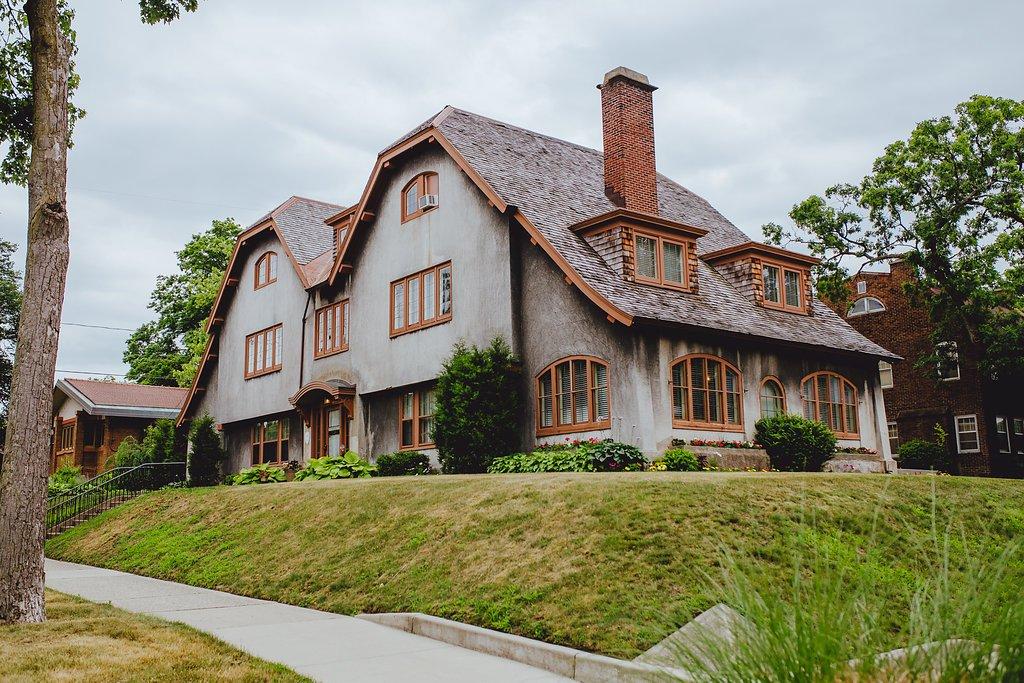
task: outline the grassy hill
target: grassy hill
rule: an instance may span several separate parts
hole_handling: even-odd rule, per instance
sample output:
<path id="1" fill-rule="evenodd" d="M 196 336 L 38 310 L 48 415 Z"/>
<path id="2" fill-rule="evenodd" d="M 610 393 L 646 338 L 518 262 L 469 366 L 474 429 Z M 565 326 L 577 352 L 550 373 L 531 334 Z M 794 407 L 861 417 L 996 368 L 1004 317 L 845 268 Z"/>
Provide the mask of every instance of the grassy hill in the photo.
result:
<path id="1" fill-rule="evenodd" d="M 996 557 L 1011 539 L 1024 537 L 1024 487 L 1020 482 L 958 478 L 722 473 L 592 474 L 452 476 L 314 482 L 170 491 L 147 495 L 48 542 L 49 556 L 342 613 L 419 611 L 616 656 L 633 657 L 718 600 L 720 567 L 734 564 L 757 590 L 784 594 L 793 576 L 795 560 L 813 555 L 827 558 L 814 566 L 849 581 L 871 582 L 870 597 L 881 606 L 894 647 L 902 644 L 906 607 L 915 589 L 943 560 L 935 548 L 947 541 L 952 581 L 973 581 L 974 560 Z M 1008 596 L 1024 583 L 1024 560 L 1015 559 L 1004 580 Z"/>

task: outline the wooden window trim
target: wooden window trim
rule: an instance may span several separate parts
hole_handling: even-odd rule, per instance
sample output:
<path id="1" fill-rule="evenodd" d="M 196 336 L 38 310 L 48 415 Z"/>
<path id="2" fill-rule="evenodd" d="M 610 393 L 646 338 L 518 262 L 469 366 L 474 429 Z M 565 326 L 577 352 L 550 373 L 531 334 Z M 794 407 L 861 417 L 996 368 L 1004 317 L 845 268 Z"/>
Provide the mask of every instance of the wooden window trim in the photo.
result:
<path id="1" fill-rule="evenodd" d="M 58 449 L 57 454 L 65 454 L 74 452 L 77 433 L 77 417 L 61 421 L 59 430 L 56 437 Z M 64 430 L 71 427 L 71 441 L 70 446 L 64 447 L 62 438 Z"/>
<path id="2" fill-rule="evenodd" d="M 561 358 L 551 363 L 535 376 L 536 402 L 536 436 L 548 436 L 611 429 L 612 401 L 612 386 L 609 362 L 595 356 L 581 355 L 574 355 Z M 588 421 L 559 424 L 557 381 L 556 367 L 566 363 L 570 363 L 570 377 L 572 368 L 571 363 L 580 360 L 587 361 L 586 369 L 588 405 Z M 597 388 L 594 384 L 594 364 L 604 366 L 607 383 L 608 418 L 603 420 L 594 420 L 595 408 L 594 396 Z M 552 426 L 542 426 L 541 379 L 546 375 L 550 375 L 552 390 L 550 397 L 552 404 Z M 576 410 L 575 394 L 579 391 L 570 387 L 570 412 L 575 418 Z"/>
<path id="3" fill-rule="evenodd" d="M 454 271 L 451 260 L 391 282 L 390 286 L 389 307 L 389 319 L 390 337 L 392 338 L 448 322 L 452 319 L 454 304 Z M 434 273 L 434 317 L 425 321 L 424 316 L 423 277 L 430 273 Z M 418 280 L 419 293 L 418 302 L 419 309 L 418 322 L 412 324 L 408 324 L 409 308 L 409 282 Z M 446 268 L 449 270 L 451 281 L 450 304 L 448 313 L 441 314 L 441 271 Z M 395 328 L 395 290 L 398 285 L 403 286 L 403 299 L 405 326 Z"/>
<path id="4" fill-rule="evenodd" d="M 785 386 L 777 376 L 773 375 L 768 375 L 763 378 L 759 385 L 758 402 L 762 417 L 765 417 L 762 403 L 763 397 L 763 390 L 765 385 L 770 382 L 774 383 L 779 387 L 782 404 L 782 414 L 788 414 L 788 404 Z"/>
<path id="5" fill-rule="evenodd" d="M 807 274 L 806 270 L 786 265 L 782 262 L 762 259 L 761 266 L 761 277 L 762 305 L 766 308 L 797 313 L 806 314 L 809 304 L 806 287 L 806 280 Z M 763 269 L 767 266 L 777 268 L 779 273 L 778 290 L 780 297 L 780 302 L 770 301 L 764 294 L 766 289 L 764 283 L 765 274 Z M 798 288 L 800 299 L 800 306 L 791 306 L 786 302 L 785 281 L 785 275 L 787 271 L 797 274 L 799 283 Z"/>
<path id="6" fill-rule="evenodd" d="M 690 291 L 689 256 L 690 242 L 683 240 L 672 239 L 656 233 L 640 230 L 633 230 L 634 278 L 636 282 L 684 291 Z M 640 275 L 636 263 L 636 247 L 635 242 L 638 237 L 644 237 L 655 241 L 655 256 L 656 278 L 648 278 Z M 663 251 L 665 242 L 681 247 L 681 263 L 683 283 L 664 280 L 664 260 Z"/>
<path id="7" fill-rule="evenodd" d="M 437 444 L 420 433 L 420 422 L 425 415 L 421 414 L 421 400 L 423 392 L 434 390 L 434 386 L 423 386 L 401 391 L 398 396 L 398 438 L 399 450 L 404 451 L 416 450 L 423 448 L 434 448 Z M 402 430 L 403 422 L 407 419 L 412 420 L 412 444 L 402 444 Z M 404 413 L 404 395 L 412 393 L 413 401 L 412 415 L 407 418 Z M 435 395 L 435 412 L 430 414 L 429 417 L 436 415 L 436 393 Z"/>
<path id="8" fill-rule="evenodd" d="M 828 425 L 828 423 L 821 419 L 821 406 L 823 402 L 818 395 L 818 387 L 817 378 L 822 376 L 839 378 L 840 384 L 840 395 L 836 403 L 841 406 L 840 415 L 840 430 L 833 430 L 837 438 L 855 440 L 860 439 L 859 426 L 860 421 L 859 408 L 859 393 L 855 384 L 841 374 L 830 371 L 819 371 L 806 375 L 801 381 L 801 398 L 805 404 L 804 408 L 806 414 L 806 403 L 810 402 L 813 407 L 813 414 L 810 418 Z M 851 431 L 847 429 L 845 405 L 853 405 L 857 422 L 857 430 Z M 853 404 L 845 403 L 845 394 L 843 390 L 847 385 L 853 390 Z M 810 382 L 812 394 L 808 395 L 805 387 Z M 824 403 L 828 403 L 827 399 Z"/>
<path id="9" fill-rule="evenodd" d="M 277 281 L 276 271 L 272 278 L 271 275 L 271 261 L 277 261 L 278 256 L 276 252 L 272 251 L 267 251 L 260 256 L 255 265 L 254 272 L 254 291 L 269 286 Z M 260 283 L 260 273 L 265 269 L 267 278 L 266 282 Z"/>
<path id="10" fill-rule="evenodd" d="M 427 207 L 419 208 L 415 211 L 411 213 L 407 212 L 407 194 L 409 189 L 416 185 L 419 192 L 418 196 L 421 197 L 428 193 L 426 190 L 430 178 L 438 178 L 438 174 L 432 171 L 428 171 L 419 174 L 409 181 L 403 188 L 400 194 L 401 204 L 401 223 L 405 223 L 412 220 L 438 207 Z M 439 190 L 432 193 L 439 195 Z"/>
<path id="11" fill-rule="evenodd" d="M 313 354 L 314 360 L 339 354 L 349 349 L 349 337 L 347 333 L 350 313 L 349 298 L 331 303 L 316 309 L 314 315 Z M 332 336 L 332 344 L 328 346 L 325 339 L 325 344 L 322 350 L 320 343 L 320 333 L 323 319 L 325 319 L 329 310 L 333 310 L 333 316 L 336 321 L 340 315 L 340 323 L 335 323 L 335 328 L 340 330 L 341 336 L 340 342 Z"/>
<path id="12" fill-rule="evenodd" d="M 282 426 L 288 423 L 288 417 L 284 417 L 271 420 L 265 420 L 257 422 L 252 425 L 250 440 L 250 464 L 252 464 L 251 456 L 253 447 L 259 446 L 259 465 L 275 465 L 290 462 L 290 452 L 289 455 L 289 460 L 282 460 L 282 444 L 287 443 L 290 437 L 291 429 L 289 423 L 287 429 L 290 434 L 286 437 L 284 436 Z M 278 422 L 277 438 L 276 441 L 267 441 L 265 437 L 266 425 L 270 422 Z M 268 443 L 276 443 L 277 460 L 266 460 L 265 455 L 265 448 Z M 258 432 L 259 440 L 255 437 Z"/>
<path id="13" fill-rule="evenodd" d="M 743 379 L 742 374 L 737 367 L 725 359 L 716 355 L 695 353 L 687 355 L 674 359 L 669 366 L 670 406 L 672 413 L 672 428 L 711 431 L 734 432 L 744 432 Z M 718 422 L 687 420 L 681 420 L 674 417 L 675 385 L 672 378 L 674 368 L 681 363 L 686 363 L 687 367 L 686 379 L 688 383 L 691 377 L 689 366 L 689 361 L 700 358 L 720 362 L 722 367 L 721 386 L 721 393 L 724 399 L 728 393 L 725 388 L 725 369 L 731 369 L 736 373 L 738 384 L 736 393 L 738 394 L 738 424 L 733 424 L 726 421 Z M 693 388 L 687 383 L 687 414 L 693 416 Z M 723 399 L 722 408 L 722 415 L 727 420 L 727 410 L 726 403 Z M 705 388 L 704 391 L 711 391 Z"/>
<path id="14" fill-rule="evenodd" d="M 351 417 L 344 402 L 340 400 L 330 400 L 312 409 L 309 413 L 309 421 L 311 449 L 311 457 L 323 457 L 327 454 L 327 446 L 329 442 L 329 416 L 330 412 L 337 410 L 339 414 L 339 436 L 340 454 L 343 455 L 348 450 L 349 440 L 349 424 Z"/>
<path id="15" fill-rule="evenodd" d="M 276 330 L 282 329 L 282 347 L 283 345 L 283 323 L 279 323 L 250 334 L 245 337 L 243 374 L 246 380 L 277 372 L 281 370 L 283 366 L 283 353 L 279 352 L 277 353 L 271 352 L 270 359 L 277 355 L 278 361 L 276 365 L 268 366 L 264 365 L 262 369 L 249 372 L 249 340 L 260 336 L 264 336 L 263 349 L 264 359 L 267 359 L 267 340 L 272 340 L 275 347 L 274 351 L 281 351 L 276 348 Z M 255 368 L 255 363 L 251 366 Z"/>

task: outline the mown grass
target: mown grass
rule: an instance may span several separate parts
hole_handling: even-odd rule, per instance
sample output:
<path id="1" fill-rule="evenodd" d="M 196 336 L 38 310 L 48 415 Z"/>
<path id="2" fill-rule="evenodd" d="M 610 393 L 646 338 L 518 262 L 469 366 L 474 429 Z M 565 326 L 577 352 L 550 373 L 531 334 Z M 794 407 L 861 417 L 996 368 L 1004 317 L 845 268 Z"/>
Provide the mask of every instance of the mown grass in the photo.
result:
<path id="1" fill-rule="evenodd" d="M 917 587 L 934 572 L 936 535 L 949 535 L 949 581 L 969 585 L 973 563 L 996 557 L 1008 541 L 1024 535 L 1024 487 L 1019 482 L 958 478 L 722 473 L 634 473 L 455 476 L 312 482 L 164 492 L 147 495 L 48 542 L 50 556 L 342 613 L 419 611 L 620 657 L 632 658 L 723 597 L 713 578 L 728 557 L 757 591 L 785 593 L 796 560 L 812 550 L 827 549 L 831 570 L 851 582 L 865 581 L 891 647 L 906 645 L 906 614 Z M 1010 596 L 1024 583 L 1024 560 L 1008 565 L 1004 588 Z"/>
<path id="2" fill-rule="evenodd" d="M 72 681 L 104 683 L 110 681 L 174 681 L 193 680 L 216 681 L 302 681 L 308 680 L 281 666 L 268 663 L 245 654 L 213 638 L 185 626 L 127 612 L 47 590 L 46 622 L 42 624 L 16 625 L 0 625 L 0 681 Z"/>

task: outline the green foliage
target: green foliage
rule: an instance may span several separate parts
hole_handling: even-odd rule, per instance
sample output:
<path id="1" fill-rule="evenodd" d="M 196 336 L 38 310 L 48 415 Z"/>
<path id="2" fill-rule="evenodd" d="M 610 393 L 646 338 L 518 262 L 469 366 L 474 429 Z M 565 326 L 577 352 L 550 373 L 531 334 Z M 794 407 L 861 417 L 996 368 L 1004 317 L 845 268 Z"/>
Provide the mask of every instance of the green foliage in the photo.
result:
<path id="1" fill-rule="evenodd" d="M 218 484 L 222 477 L 221 470 L 227 454 L 215 429 L 213 419 L 207 414 L 193 421 L 189 435 L 191 447 L 188 454 L 187 466 L 188 472 L 188 481 L 191 486 L 212 486 Z"/>
<path id="2" fill-rule="evenodd" d="M 373 476 L 377 470 L 376 466 L 361 458 L 355 452 L 349 451 L 343 455 L 337 456 L 328 456 L 310 459 L 307 466 L 295 473 L 295 481 L 311 480 L 359 478 L 367 478 Z"/>
<path id="3" fill-rule="evenodd" d="M 4 443 L 6 434 L 7 408 L 10 396 L 13 367 L 22 298 L 21 283 L 21 273 L 14 267 L 13 256 L 16 250 L 16 245 L 5 240 L 0 240 L 0 444 Z"/>
<path id="4" fill-rule="evenodd" d="M 646 459 L 642 452 L 636 447 L 609 439 L 599 442 L 588 448 L 588 454 L 598 471 L 626 471 L 642 469 L 646 466 Z"/>
<path id="5" fill-rule="evenodd" d="M 795 205 L 789 215 L 797 228 L 790 231 L 772 223 L 763 227 L 769 243 L 801 243 L 822 260 L 816 271 L 818 293 L 830 300 L 845 306 L 850 263 L 865 266 L 901 258 L 918 276 L 907 287 L 913 301 L 927 311 L 934 325 L 933 342 L 968 338 L 984 348 L 983 366 L 1004 375 L 1024 371 L 1024 287 L 1024 109 L 1024 101 L 977 95 L 955 107 L 954 115 L 923 121 L 916 126 L 907 140 L 891 143 L 858 185 L 838 184 Z M 941 360 L 933 354 L 918 360 L 932 367 Z"/>
<path id="6" fill-rule="evenodd" d="M 161 463 L 174 462 L 181 462 L 185 460 L 184 454 L 185 448 L 178 430 L 173 419 L 159 419 L 146 428 L 141 446 L 147 456 L 145 462 Z"/>
<path id="7" fill-rule="evenodd" d="M 140 13 L 142 21 L 147 24 L 169 23 L 179 18 L 182 11 L 195 12 L 198 8 L 198 0 L 140 0 Z"/>
<path id="8" fill-rule="evenodd" d="M 519 366 L 506 342 L 496 337 L 488 347 L 482 349 L 460 343 L 454 347 L 451 357 L 446 360 L 437 381 L 434 437 L 443 471 L 447 473 L 477 473 L 486 471 L 493 459 L 516 451 L 518 440 L 517 424 L 520 411 Z"/>
<path id="9" fill-rule="evenodd" d="M 908 469 L 920 469 L 952 472 L 952 464 L 948 450 L 945 446 L 921 439 L 912 439 L 900 445 L 896 457 L 900 467 Z"/>
<path id="10" fill-rule="evenodd" d="M 574 448 L 566 450 L 540 450 L 529 453 L 522 453 L 499 457 L 492 461 L 488 469 L 488 473 L 525 473 L 548 472 L 596 472 L 597 468 L 587 449 L 583 448 Z"/>
<path id="11" fill-rule="evenodd" d="M 380 476 L 426 475 L 433 473 L 428 456 L 417 451 L 399 451 L 392 453 L 384 454 L 377 457 L 376 464 Z"/>
<path id="12" fill-rule="evenodd" d="M 128 379 L 146 384 L 190 386 L 208 339 L 204 329 L 241 227 L 231 218 L 222 220 L 214 220 L 208 230 L 194 235 L 177 254 L 178 273 L 158 277 L 150 298 L 149 308 L 156 312 L 157 318 L 140 326 L 128 339 L 123 358 L 128 367 Z"/>
<path id="13" fill-rule="evenodd" d="M 701 469 L 697 455 L 690 451 L 684 448 L 671 448 L 664 453 L 663 460 L 668 471 L 697 471 Z"/>
<path id="14" fill-rule="evenodd" d="M 122 440 L 114 454 L 108 460 L 106 464 L 107 469 L 115 467 L 133 467 L 148 461 L 146 451 L 134 436 L 129 435 Z"/>
<path id="15" fill-rule="evenodd" d="M 236 485 L 250 485 L 259 484 L 278 483 L 286 481 L 286 475 L 282 468 L 269 465 L 259 465 L 244 469 L 237 473 L 231 480 L 231 484 Z"/>
<path id="16" fill-rule="evenodd" d="M 823 464 L 836 452 L 837 440 L 834 433 L 823 423 L 791 414 L 759 419 L 755 426 L 755 440 L 763 446 L 767 452 L 773 469 L 781 471 L 820 471 Z"/>
<path id="17" fill-rule="evenodd" d="M 54 471 L 48 478 L 48 496 L 58 495 L 67 492 L 85 481 L 85 478 L 81 475 L 81 471 L 80 467 L 67 464 L 63 464 Z"/>

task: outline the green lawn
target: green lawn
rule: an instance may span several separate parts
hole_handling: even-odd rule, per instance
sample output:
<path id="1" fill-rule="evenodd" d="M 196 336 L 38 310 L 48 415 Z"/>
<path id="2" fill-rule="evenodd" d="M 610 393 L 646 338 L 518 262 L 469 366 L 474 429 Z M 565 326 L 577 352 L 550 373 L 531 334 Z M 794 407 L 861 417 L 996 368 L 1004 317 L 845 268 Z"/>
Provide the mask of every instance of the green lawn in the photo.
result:
<path id="1" fill-rule="evenodd" d="M 995 557 L 1011 539 L 1024 536 L 1024 487 L 1020 482 L 944 477 L 714 473 L 592 474 L 447 476 L 312 482 L 160 492 L 147 495 L 48 542 L 50 556 L 342 613 L 419 611 L 621 657 L 633 657 L 718 600 L 713 583 L 727 553 L 759 591 L 786 593 L 796 558 L 820 552 L 850 580 L 869 582 L 895 647 L 901 645 L 907 605 L 921 577 L 930 576 L 939 563 L 934 542 L 948 538 L 952 580 L 972 581 L 972 561 Z M 1013 560 L 1004 584 L 1010 596 L 1024 581 L 1024 560 Z M 937 525 L 933 536 L 933 489 Z"/>
<path id="2" fill-rule="evenodd" d="M 46 622 L 42 624 L 18 625 L 0 625 L 0 681 L 69 681 L 105 683 L 109 681 L 308 681 L 284 667 L 270 664 L 245 654 L 213 638 L 185 626 L 127 612 L 47 590 Z"/>

